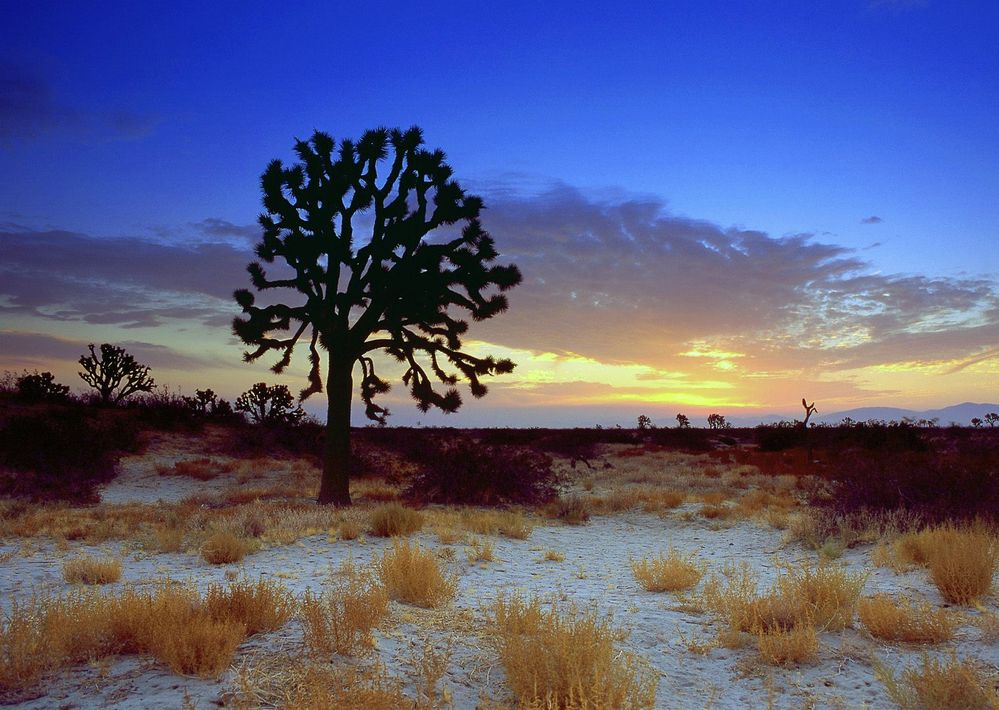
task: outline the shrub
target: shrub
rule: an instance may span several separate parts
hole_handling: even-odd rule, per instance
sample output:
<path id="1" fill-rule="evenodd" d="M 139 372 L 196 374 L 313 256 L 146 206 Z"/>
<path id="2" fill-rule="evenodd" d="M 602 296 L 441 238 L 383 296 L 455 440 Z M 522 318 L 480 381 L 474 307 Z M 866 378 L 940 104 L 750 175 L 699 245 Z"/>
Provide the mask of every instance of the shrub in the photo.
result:
<path id="1" fill-rule="evenodd" d="M 386 616 L 388 609 L 388 595 L 384 587 L 371 574 L 348 567 L 342 571 L 342 578 L 333 580 L 329 587 L 317 596 L 307 589 L 302 602 L 300 614 L 303 626 L 303 639 L 306 646 L 312 652 L 337 654 L 351 656 L 373 647 L 374 642 L 371 632 Z"/>
<path id="2" fill-rule="evenodd" d="M 425 550 L 418 545 L 411 545 L 407 542 L 396 541 L 392 547 L 384 552 L 378 562 L 378 568 L 381 579 L 391 599 L 402 601 L 420 607 L 431 608 L 441 606 L 453 599 L 457 591 L 457 579 L 445 575 L 441 570 L 432 552 Z"/>
<path id="3" fill-rule="evenodd" d="M 876 675 L 883 683 L 890 697 L 905 710 L 994 710 L 999 707 L 999 698 L 991 682 L 987 682 L 978 669 L 970 661 L 961 661 L 952 653 L 946 661 L 924 655 L 920 667 L 904 669 L 900 680 L 895 678 L 894 674 L 883 666 L 876 667 Z"/>
<path id="4" fill-rule="evenodd" d="M 370 530 L 373 535 L 380 537 L 386 537 L 407 536 L 419 531 L 423 525 L 423 516 L 420 512 L 396 503 L 378 506 L 370 514 Z"/>
<path id="5" fill-rule="evenodd" d="M 449 504 L 497 505 L 506 504 L 534 504 L 546 502 L 557 495 L 559 481 L 552 467 L 552 460 L 547 455 L 524 448 L 480 445 L 465 438 L 439 444 L 437 451 L 413 478 L 406 495 L 422 501 Z"/>
<path id="6" fill-rule="evenodd" d="M 667 555 L 661 554 L 657 557 L 632 562 L 631 566 L 635 578 L 644 589 L 651 592 L 671 592 L 689 589 L 697 585 L 706 571 L 706 566 L 697 560 L 696 555 L 682 555 L 671 547 Z"/>
<path id="7" fill-rule="evenodd" d="M 858 609 L 861 622 L 871 635 L 877 638 L 893 642 L 916 643 L 938 643 L 949 640 L 953 637 L 957 623 L 953 615 L 945 609 L 936 609 L 925 600 L 916 605 L 907 600 L 895 600 L 883 593 L 859 600 Z"/>
<path id="8" fill-rule="evenodd" d="M 70 584 L 78 584 L 97 585 L 117 582 L 122 576 L 122 563 L 120 559 L 112 558 L 96 558 L 84 555 L 66 562 L 63 566 L 63 576 L 65 581 Z"/>
<path id="9" fill-rule="evenodd" d="M 295 403 L 295 399 L 286 385 L 280 385 L 268 386 L 264 381 L 253 385 L 251 389 L 241 394 L 236 400 L 234 406 L 235 410 L 246 414 L 253 421 L 258 424 L 272 425 L 277 424 L 294 424 L 302 420 L 305 416 L 304 410 Z"/>
<path id="10" fill-rule="evenodd" d="M 545 612 L 536 598 L 528 603 L 517 597 L 507 599 L 501 596 L 494 604 L 491 621 L 496 649 L 513 693 L 521 707 L 575 708 L 606 707 L 638 709 L 654 707 L 657 682 L 655 674 L 644 668 L 634 655 L 617 651 L 614 646 L 615 633 L 608 618 L 599 618 L 595 610 L 579 614 L 574 608 L 563 614 L 554 607 Z"/>
<path id="11" fill-rule="evenodd" d="M 973 528 L 957 528 L 947 525 L 932 529 L 925 536 L 926 558 L 932 580 L 947 602 L 965 605 L 971 604 L 989 592 L 999 559 L 999 547 L 995 538 L 982 530 Z"/>
<path id="12" fill-rule="evenodd" d="M 70 398 L 70 387 L 55 382 L 52 372 L 35 373 L 26 373 L 16 380 L 17 395 L 20 399 L 31 402 L 39 402 L 62 403 L 68 402 Z"/>
<path id="13" fill-rule="evenodd" d="M 215 620 L 242 624 L 249 635 L 276 630 L 284 625 L 294 613 L 296 605 L 286 589 L 279 583 L 262 579 L 255 583 L 243 580 L 231 583 L 228 588 L 215 584 L 210 585 L 205 594 L 204 605 L 210 616 Z"/>
<path id="14" fill-rule="evenodd" d="M 95 501 L 97 486 L 114 478 L 118 457 L 124 452 L 138 449 L 138 430 L 133 422 L 115 412 L 89 412 L 79 407 L 12 416 L 4 421 L 0 430 L 0 468 L 7 468 L 7 473 L 0 472 L 0 494 L 29 497 L 36 500 L 67 499 L 79 502 Z"/>
<path id="15" fill-rule="evenodd" d="M 202 557 L 211 564 L 226 564 L 241 561 L 251 550 L 251 543 L 245 538 L 226 530 L 221 530 L 210 535 L 203 543 L 201 547 Z"/>
<path id="16" fill-rule="evenodd" d="M 565 497 L 561 497 L 551 504 L 549 508 L 550 514 L 561 521 L 570 525 L 581 525 L 587 522 L 590 518 L 590 505 L 587 500 L 575 495 Z"/>
<path id="17" fill-rule="evenodd" d="M 818 646 L 818 637 L 815 627 L 807 624 L 800 624 L 789 627 L 778 627 L 757 633 L 757 641 L 758 649 L 763 660 L 772 665 L 785 666 L 813 662 L 817 656 Z"/>

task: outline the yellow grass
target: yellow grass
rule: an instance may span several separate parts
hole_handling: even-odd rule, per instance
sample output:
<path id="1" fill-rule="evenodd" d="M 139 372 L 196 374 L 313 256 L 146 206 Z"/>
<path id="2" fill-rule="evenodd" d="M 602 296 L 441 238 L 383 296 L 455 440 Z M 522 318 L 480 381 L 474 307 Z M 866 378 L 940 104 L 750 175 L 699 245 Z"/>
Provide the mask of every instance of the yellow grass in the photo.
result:
<path id="1" fill-rule="evenodd" d="M 244 580 L 232 582 L 228 587 L 214 584 L 208 587 L 204 600 L 204 605 L 210 616 L 215 620 L 241 623 L 245 626 L 247 635 L 272 631 L 282 627 L 293 616 L 296 606 L 295 601 L 280 583 L 261 579 L 255 583 Z"/>
<path id="2" fill-rule="evenodd" d="M 889 669 L 881 665 L 876 666 L 876 676 L 882 681 L 890 697 L 904 710 L 994 710 L 999 707 L 999 696 L 996 692 L 994 679 L 987 679 L 972 662 L 959 660 L 953 652 L 947 660 L 937 659 L 924 655 L 920 666 L 905 669 L 898 680 Z"/>
<path id="3" fill-rule="evenodd" d="M 873 637 L 893 642 L 933 644 L 952 639 L 957 625 L 957 620 L 953 614 L 944 609 L 936 609 L 928 602 L 924 600 L 915 605 L 907 599 L 895 600 L 883 594 L 861 599 L 858 605 L 859 620 Z"/>
<path id="4" fill-rule="evenodd" d="M 229 530 L 220 530 L 210 535 L 203 543 L 201 547 L 202 557 L 211 564 L 226 564 L 240 561 L 252 550 L 252 545 L 246 538 L 238 536 Z"/>
<path id="5" fill-rule="evenodd" d="M 235 467 L 234 462 L 222 462 L 203 457 L 196 459 L 177 462 L 171 466 L 157 465 L 156 469 L 160 476 L 182 476 L 204 481 L 213 479 L 224 473 L 230 473 Z"/>
<path id="6" fill-rule="evenodd" d="M 377 561 L 379 575 L 391 599 L 397 600 L 425 608 L 437 607 L 447 603 L 453 599 L 457 591 L 457 579 L 442 572 L 434 554 L 418 545 L 410 545 L 408 541 L 396 541 L 391 548 L 387 549 Z"/>
<path id="7" fill-rule="evenodd" d="M 565 555 L 558 551 L 551 549 L 545 550 L 544 561 L 561 562 L 565 560 Z"/>
<path id="8" fill-rule="evenodd" d="M 388 595 L 384 587 L 368 572 L 356 570 L 352 565 L 346 565 L 341 571 L 340 577 L 332 580 L 328 588 L 317 596 L 307 589 L 302 601 L 300 615 L 303 627 L 303 638 L 306 648 L 316 653 L 336 653 L 341 655 L 352 656 L 373 648 L 374 640 L 371 632 L 385 617 L 388 607 Z"/>
<path id="9" fill-rule="evenodd" d="M 695 554 L 683 555 L 671 547 L 666 555 L 661 554 L 657 557 L 635 561 L 630 564 L 635 578 L 644 589 L 651 592 L 673 592 L 689 589 L 697 585 L 706 571 L 706 565 L 698 560 Z"/>
<path id="10" fill-rule="evenodd" d="M 84 555 L 65 562 L 62 570 L 64 580 L 70 584 L 79 584 L 96 585 L 112 583 L 120 580 L 122 573 L 122 560 L 113 557 L 97 558 Z"/>
<path id="11" fill-rule="evenodd" d="M 471 541 L 468 551 L 468 558 L 470 563 L 474 564 L 478 562 L 490 562 L 494 560 L 494 547 L 491 541 L 484 539 L 476 539 Z"/>
<path id="12" fill-rule="evenodd" d="M 815 626 L 798 624 L 790 628 L 776 628 L 761 632 L 757 634 L 757 643 L 760 654 L 764 661 L 772 665 L 786 666 L 812 662 L 816 659 L 818 650 L 818 638 Z"/>
<path id="13" fill-rule="evenodd" d="M 423 516 L 420 512 L 397 503 L 389 503 L 378 507 L 372 510 L 370 515 L 369 528 L 371 534 L 381 537 L 388 537 L 407 536 L 419 531 L 422 527 L 424 521 Z"/>
<path id="14" fill-rule="evenodd" d="M 518 597 L 499 597 L 493 608 L 490 626 L 495 635 L 494 643 L 509 684 L 520 707 L 569 708 L 653 708 L 655 703 L 657 679 L 633 654 L 620 653 L 614 648 L 615 632 L 611 627 L 609 619 L 600 617 L 592 610 L 581 614 L 572 609 L 564 613 L 555 608 L 544 610 L 537 598 L 527 603 Z"/>
<path id="15" fill-rule="evenodd" d="M 945 525 L 926 531 L 924 540 L 925 556 L 931 578 L 945 600 L 954 604 L 969 605 L 989 593 L 999 560 L 999 547 L 995 538 L 983 529 L 968 527 L 961 528 Z"/>

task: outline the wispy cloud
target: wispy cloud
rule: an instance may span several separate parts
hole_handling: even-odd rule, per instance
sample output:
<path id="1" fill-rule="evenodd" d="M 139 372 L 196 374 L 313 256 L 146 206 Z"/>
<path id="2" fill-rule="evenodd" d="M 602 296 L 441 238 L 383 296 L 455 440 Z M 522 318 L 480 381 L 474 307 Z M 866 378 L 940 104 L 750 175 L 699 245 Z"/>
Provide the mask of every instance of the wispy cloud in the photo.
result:
<path id="1" fill-rule="evenodd" d="M 61 100 L 47 80 L 35 72 L 14 64 L 0 62 L 0 142 L 37 138 L 47 135 L 60 135 L 93 140 L 133 140 L 149 134 L 158 122 L 158 118 L 121 107 L 97 111 L 76 108 Z"/>
<path id="2" fill-rule="evenodd" d="M 884 221 L 881 217 L 876 215 L 872 215 L 861 219 L 859 223 L 867 225 L 879 224 Z"/>

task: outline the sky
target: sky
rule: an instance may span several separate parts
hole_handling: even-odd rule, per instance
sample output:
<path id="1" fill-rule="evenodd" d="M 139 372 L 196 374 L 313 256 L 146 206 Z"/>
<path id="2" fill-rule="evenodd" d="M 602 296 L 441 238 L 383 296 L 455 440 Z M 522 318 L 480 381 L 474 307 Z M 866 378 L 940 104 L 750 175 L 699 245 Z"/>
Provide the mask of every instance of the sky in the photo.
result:
<path id="1" fill-rule="evenodd" d="M 466 341 L 472 351 L 513 357 L 518 369 L 492 381 L 489 395 L 448 416 L 419 413 L 401 384 L 385 396 L 393 424 L 560 426 L 634 422 L 639 413 L 669 425 L 678 412 L 740 416 L 797 412 L 802 395 L 826 413 L 867 405 L 920 409 L 999 399 L 999 48 L 999 5 L 989 1 L 843 0 L 837 2 L 479 3 L 123 3 L 0 3 L 0 370 L 50 370 L 69 385 L 82 386 L 75 363 L 89 342 L 117 342 L 151 367 L 158 383 L 185 394 L 207 386 L 231 398 L 259 380 L 303 387 L 305 367 L 300 361 L 278 378 L 265 360 L 246 365 L 228 324 L 239 311 L 230 293 L 249 284 L 245 269 L 259 234 L 260 174 L 272 158 L 293 161 L 293 142 L 319 128 L 342 140 L 378 126 L 421 126 L 429 148 L 443 148 L 459 182 L 485 200 L 483 224 L 496 240 L 502 263 L 517 263 L 524 275 L 505 314 L 472 326 Z M 320 395 L 307 408 L 325 409 Z"/>

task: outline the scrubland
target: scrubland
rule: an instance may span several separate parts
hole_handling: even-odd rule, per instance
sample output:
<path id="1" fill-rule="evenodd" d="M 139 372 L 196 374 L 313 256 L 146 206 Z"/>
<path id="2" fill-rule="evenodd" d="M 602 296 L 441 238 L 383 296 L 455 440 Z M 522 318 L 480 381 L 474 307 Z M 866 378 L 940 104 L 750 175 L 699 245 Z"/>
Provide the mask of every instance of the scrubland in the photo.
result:
<path id="1" fill-rule="evenodd" d="M 847 459 L 797 448 L 772 451 L 722 435 L 700 436 L 696 444 L 627 432 L 580 443 L 560 434 L 532 454 L 528 433 L 470 433 L 434 466 L 420 466 L 420 447 L 449 432 L 374 433 L 358 442 L 360 476 L 352 483 L 353 508 L 342 510 L 315 506 L 319 472 L 306 447 L 261 452 L 222 426 L 152 432 L 99 481 L 98 502 L 86 505 L 11 497 L 0 500 L 0 700 L 16 707 L 84 706 L 159 707 L 408 708 L 998 707 L 999 611 L 995 582 L 999 553 L 996 522 L 979 506 L 963 510 L 952 494 L 937 511 L 931 506 L 865 505 L 861 479 L 833 480 L 828 471 Z M 890 478 L 898 461 L 879 468 Z"/>

